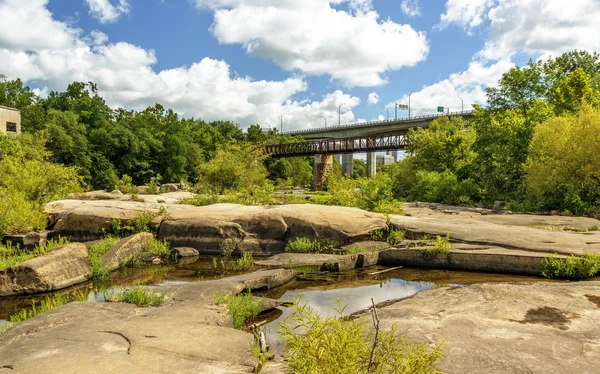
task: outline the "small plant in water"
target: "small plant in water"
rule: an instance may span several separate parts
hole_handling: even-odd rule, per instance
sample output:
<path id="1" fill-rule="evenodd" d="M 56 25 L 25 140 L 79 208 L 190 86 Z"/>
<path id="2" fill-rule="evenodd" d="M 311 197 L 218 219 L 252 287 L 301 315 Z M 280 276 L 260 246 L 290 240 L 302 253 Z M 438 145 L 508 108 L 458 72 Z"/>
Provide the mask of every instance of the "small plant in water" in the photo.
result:
<path id="1" fill-rule="evenodd" d="M 145 290 L 143 286 L 138 286 L 132 289 L 123 291 L 117 296 L 117 301 L 122 302 L 134 304 L 139 307 L 150 306 L 158 306 L 164 303 L 166 299 L 164 294 L 156 293 L 149 292 Z"/>
<path id="2" fill-rule="evenodd" d="M 555 255 L 550 257 L 544 258 L 541 263 L 542 267 L 542 276 L 549 278 L 557 278 L 579 280 L 589 279 L 596 275 L 600 270 L 600 255 L 589 253 L 580 257 L 572 255 L 569 257 L 563 259 L 559 258 Z"/>
<path id="3" fill-rule="evenodd" d="M 324 318 L 305 303 L 298 299 L 294 304 L 295 312 L 281 323 L 278 330 L 285 343 L 284 364 L 291 373 L 321 373 L 325 374 L 350 373 L 439 373 L 433 365 L 442 355 L 441 345 L 429 348 L 427 344 L 413 345 L 404 337 L 400 336 L 395 325 L 389 330 L 378 332 L 376 344 L 375 329 L 367 328 L 367 319 L 363 318 L 345 321 L 344 310 L 339 300 L 335 311 L 339 315 Z"/>
<path id="4" fill-rule="evenodd" d="M 242 294 L 233 296 L 231 295 L 213 295 L 214 300 L 218 305 L 225 304 L 228 308 L 233 320 L 234 328 L 241 329 L 245 323 L 258 315 L 262 306 L 261 302 L 252 298 L 250 291 L 246 294 Z"/>

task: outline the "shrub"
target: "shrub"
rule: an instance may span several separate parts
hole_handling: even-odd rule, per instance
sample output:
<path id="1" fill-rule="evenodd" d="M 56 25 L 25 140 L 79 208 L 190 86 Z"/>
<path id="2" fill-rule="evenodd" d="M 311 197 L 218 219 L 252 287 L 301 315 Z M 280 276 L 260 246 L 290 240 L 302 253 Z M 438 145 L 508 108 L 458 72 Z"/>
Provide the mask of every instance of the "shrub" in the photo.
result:
<path id="1" fill-rule="evenodd" d="M 104 264 L 103 259 L 104 254 L 114 246 L 120 239 L 116 237 L 108 237 L 104 239 L 93 244 L 88 247 L 88 254 L 90 259 L 92 271 L 92 277 L 95 279 L 105 279 L 110 275 L 110 271 L 106 268 Z"/>
<path id="2" fill-rule="evenodd" d="M 139 307 L 152 306 L 159 306 L 163 304 L 166 300 L 165 295 L 160 293 L 154 293 L 146 291 L 143 286 L 138 286 L 132 289 L 123 291 L 117 296 L 117 301 L 127 303 L 134 304 Z"/>
<path id="3" fill-rule="evenodd" d="M 137 195 L 137 188 L 136 186 L 132 184 L 132 179 L 129 175 L 125 174 L 124 174 L 120 180 L 117 183 L 115 187 L 116 189 L 125 194 L 128 194 Z"/>
<path id="4" fill-rule="evenodd" d="M 150 182 L 145 185 L 145 193 L 148 194 L 157 194 L 161 191 L 159 189 L 162 178 L 160 174 L 155 177 L 151 177 Z"/>
<path id="5" fill-rule="evenodd" d="M 226 304 L 232 317 L 234 328 L 241 329 L 245 323 L 258 315 L 262 306 L 260 301 L 253 299 L 251 293 L 247 293 L 247 294 L 231 296 L 232 295 L 213 295 L 215 302 L 219 305 Z"/>
<path id="6" fill-rule="evenodd" d="M 581 257 L 573 256 L 563 259 L 553 256 L 542 259 L 542 276 L 549 278 L 558 278 L 580 280 L 591 278 L 600 272 L 600 255 L 589 253 Z"/>
<path id="7" fill-rule="evenodd" d="M 339 318 L 333 317 L 323 318 L 306 304 L 301 305 L 298 299 L 294 307 L 296 311 L 280 324 L 278 330 L 285 342 L 284 364 L 290 372 L 301 373 L 371 373 L 439 373 L 432 365 L 442 356 L 441 345 L 431 349 L 425 344 L 413 345 L 405 338 L 398 335 L 396 325 L 389 330 L 379 332 L 378 343 L 375 353 L 374 365 L 369 369 L 370 358 L 375 336 L 373 329 L 367 329 L 367 320 L 363 318 L 345 321 L 339 301 L 337 311 Z"/>
<path id="8" fill-rule="evenodd" d="M 394 246 L 400 243 L 404 240 L 405 236 L 403 231 L 396 230 L 392 227 L 391 227 L 387 238 L 387 242 L 390 246 Z"/>
<path id="9" fill-rule="evenodd" d="M 439 253 L 446 255 L 449 260 L 450 250 L 452 248 L 452 244 L 450 242 L 450 236 L 446 234 L 446 237 L 442 237 L 438 235 L 435 240 L 433 247 L 426 247 L 422 249 L 423 257 L 428 260 L 433 259 Z"/>
<path id="10" fill-rule="evenodd" d="M 382 241 L 384 237 L 384 232 L 381 230 L 377 230 L 372 234 L 371 239 L 374 241 Z"/>

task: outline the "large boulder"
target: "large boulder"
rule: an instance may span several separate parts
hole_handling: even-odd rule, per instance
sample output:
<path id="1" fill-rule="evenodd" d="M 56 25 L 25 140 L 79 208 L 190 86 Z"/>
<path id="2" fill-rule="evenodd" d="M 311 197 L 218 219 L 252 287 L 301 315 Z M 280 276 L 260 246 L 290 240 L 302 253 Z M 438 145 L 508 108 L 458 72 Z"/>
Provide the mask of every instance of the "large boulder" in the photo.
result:
<path id="1" fill-rule="evenodd" d="M 85 244 L 79 243 L 72 243 L 55 249 L 44 255 L 21 263 L 0 271 L 0 296 L 4 296 L 45 292 L 61 289 L 88 280 L 91 276 L 90 262 Z"/>
<path id="2" fill-rule="evenodd" d="M 142 232 L 120 240 L 119 242 L 105 253 L 103 257 L 103 261 L 106 268 L 112 271 L 118 269 L 122 259 L 130 258 L 142 252 L 145 245 L 153 239 L 153 234 L 145 232 Z"/>
<path id="3" fill-rule="evenodd" d="M 82 238 L 95 239 L 102 235 L 102 230 L 109 231 L 113 220 L 126 221 L 143 212 L 156 211 L 162 206 L 168 210 L 167 218 L 157 218 L 151 226 L 158 229 L 158 238 L 167 240 L 174 247 L 192 247 L 204 253 L 220 253 L 226 248 L 235 248 L 237 252 L 248 252 L 267 254 L 283 252 L 287 241 L 299 237 L 306 237 L 341 244 L 368 239 L 377 230 L 387 230 L 385 215 L 367 212 L 356 208 L 304 204 L 298 205 L 266 206 L 245 206 L 233 204 L 218 204 L 202 207 L 180 204 L 160 204 L 126 201 L 89 201 L 65 200 L 47 204 L 45 209 L 51 219 L 55 235 L 72 237 L 82 240 Z"/>

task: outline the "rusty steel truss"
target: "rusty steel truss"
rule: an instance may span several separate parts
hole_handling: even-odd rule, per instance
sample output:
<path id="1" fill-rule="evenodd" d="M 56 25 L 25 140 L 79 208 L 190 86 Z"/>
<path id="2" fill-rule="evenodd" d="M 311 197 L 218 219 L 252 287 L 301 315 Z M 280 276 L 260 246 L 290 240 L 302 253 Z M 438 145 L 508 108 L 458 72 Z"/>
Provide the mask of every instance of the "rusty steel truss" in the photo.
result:
<path id="1" fill-rule="evenodd" d="M 266 146 L 266 152 L 272 157 L 285 157 L 304 156 L 322 154 L 337 154 L 395 150 L 404 149 L 406 131 L 400 133 L 371 136 L 310 141 L 286 144 L 270 145 Z"/>

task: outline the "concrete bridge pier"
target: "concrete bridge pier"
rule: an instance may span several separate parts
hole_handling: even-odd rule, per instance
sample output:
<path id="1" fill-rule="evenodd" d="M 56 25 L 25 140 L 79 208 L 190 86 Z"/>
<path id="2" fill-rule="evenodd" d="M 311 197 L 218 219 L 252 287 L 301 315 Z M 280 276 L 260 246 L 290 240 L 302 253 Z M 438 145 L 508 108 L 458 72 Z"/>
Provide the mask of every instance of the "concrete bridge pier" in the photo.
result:
<path id="1" fill-rule="evenodd" d="M 367 152 L 366 167 L 367 177 L 374 177 L 376 174 L 376 152 Z"/>
<path id="2" fill-rule="evenodd" d="M 312 190 L 322 190 L 324 187 L 330 174 L 332 174 L 333 170 L 333 154 L 323 154 L 321 155 L 315 155 L 315 160 L 313 173 L 313 177 Z"/>
<path id="3" fill-rule="evenodd" d="M 353 174 L 353 156 L 352 152 L 347 154 L 343 154 L 342 157 L 342 175 L 346 176 L 347 175 L 352 176 Z"/>

